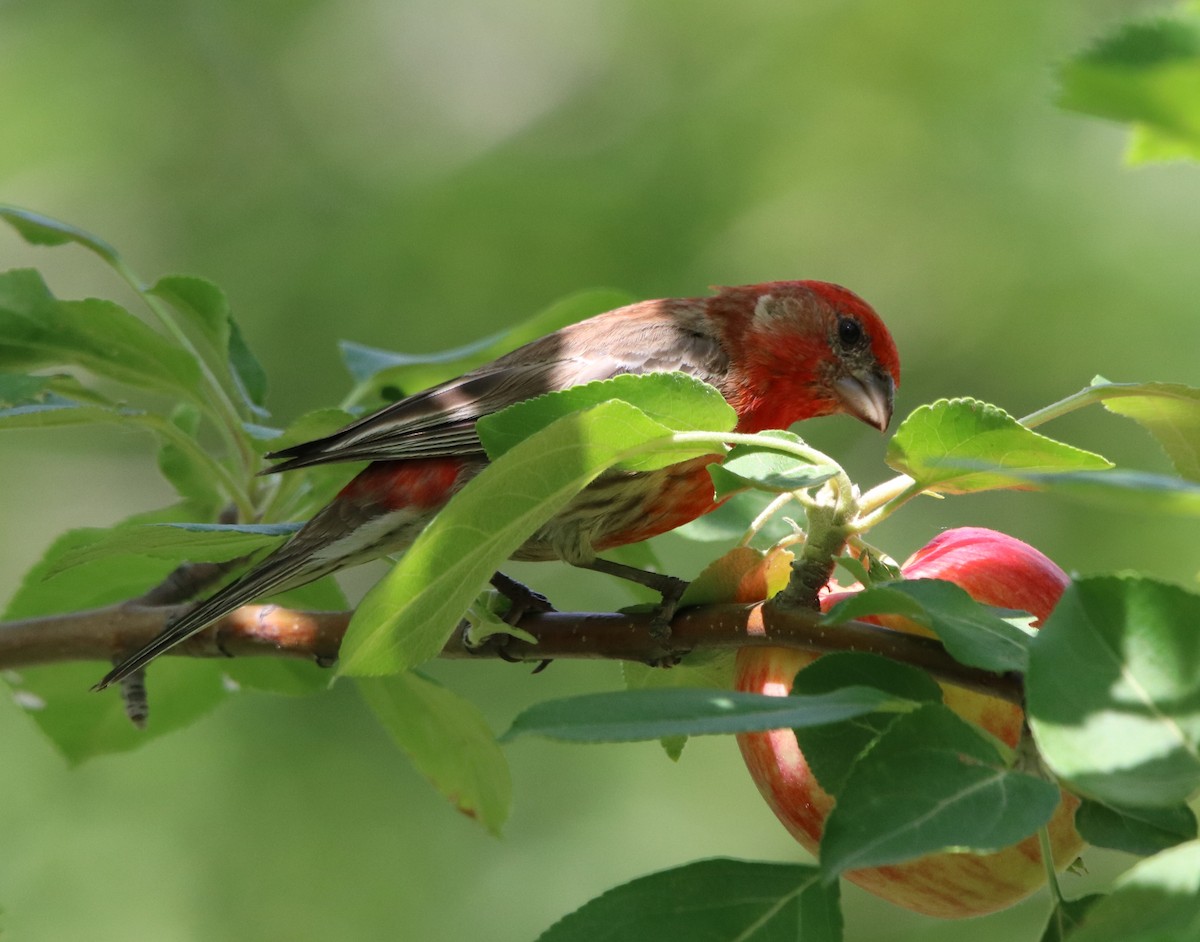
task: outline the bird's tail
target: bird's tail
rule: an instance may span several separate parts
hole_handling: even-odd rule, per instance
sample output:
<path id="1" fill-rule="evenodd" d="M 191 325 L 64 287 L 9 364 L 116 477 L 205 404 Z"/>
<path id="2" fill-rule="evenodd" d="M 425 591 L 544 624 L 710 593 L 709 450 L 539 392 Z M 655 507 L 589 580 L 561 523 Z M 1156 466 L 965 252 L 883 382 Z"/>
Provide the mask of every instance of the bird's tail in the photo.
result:
<path id="1" fill-rule="evenodd" d="M 259 597 L 272 594 L 310 582 L 338 568 L 338 560 L 318 562 L 308 553 L 287 552 L 293 547 L 288 545 L 230 584 L 199 604 L 166 627 L 164 631 L 111 670 L 91 689 L 99 691 L 123 679 L 172 647 L 204 629 L 227 614 Z"/>

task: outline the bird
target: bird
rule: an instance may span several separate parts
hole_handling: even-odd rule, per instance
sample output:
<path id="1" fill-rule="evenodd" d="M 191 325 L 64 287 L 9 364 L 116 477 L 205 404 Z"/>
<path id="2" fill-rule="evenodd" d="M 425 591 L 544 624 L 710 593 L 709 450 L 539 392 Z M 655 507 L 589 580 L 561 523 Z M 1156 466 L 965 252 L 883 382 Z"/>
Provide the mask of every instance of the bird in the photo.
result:
<path id="1" fill-rule="evenodd" d="M 324 437 L 266 455 L 277 463 L 263 473 L 280 473 L 327 463 L 368 461 L 367 465 L 285 543 L 241 576 L 189 610 L 143 647 L 122 660 L 96 686 L 97 691 L 125 678 L 164 652 L 246 603 L 311 582 L 331 572 L 405 550 L 448 500 L 489 463 L 474 426 L 480 418 L 542 394 L 626 374 L 682 371 L 717 388 L 736 413 L 739 434 L 786 428 L 799 420 L 841 413 L 886 432 L 900 378 L 899 355 L 891 334 L 871 305 L 848 289 L 825 281 L 795 280 L 716 288 L 710 296 L 643 300 L 564 327 L 453 379 L 398 400 Z M 604 559 L 598 553 L 672 530 L 719 506 L 707 466 L 722 457 L 710 454 L 651 471 L 606 471 L 540 528 L 512 555 L 513 560 L 556 560 L 629 578 L 658 589 L 666 600 L 687 583 Z M 515 582 L 497 572 L 492 584 L 517 602 Z"/>

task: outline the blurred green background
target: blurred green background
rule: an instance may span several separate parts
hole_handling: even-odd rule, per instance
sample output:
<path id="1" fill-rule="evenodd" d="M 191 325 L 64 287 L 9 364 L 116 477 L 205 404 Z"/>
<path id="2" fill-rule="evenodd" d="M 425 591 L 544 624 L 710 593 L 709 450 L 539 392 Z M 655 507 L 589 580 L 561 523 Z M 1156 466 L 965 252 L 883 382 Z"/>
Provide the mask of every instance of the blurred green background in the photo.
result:
<path id="1" fill-rule="evenodd" d="M 1123 167 L 1124 130 L 1055 110 L 1053 67 L 1120 19 L 1164 5 L 1113 0 L 1066 3 L 848 0 L 713 2 L 402 0 L 393 3 L 0 0 L 0 198 L 80 225 L 115 243 L 143 276 L 192 271 L 222 284 L 270 374 L 278 421 L 338 400 L 347 388 L 336 340 L 427 352 L 487 335 L 582 287 L 613 286 L 642 297 L 703 293 L 705 286 L 807 276 L 842 282 L 867 297 L 889 322 L 904 358 L 898 413 L 941 396 L 975 395 L 1022 415 L 1104 375 L 1113 380 L 1200 380 L 1200 324 L 1195 307 L 1200 219 L 1200 170 L 1186 165 Z M 521 741 L 510 747 L 517 806 L 501 840 L 453 812 L 400 757 L 345 684 L 326 697 L 292 701 L 249 694 L 193 728 L 136 752 L 69 769 L 15 706 L 0 707 L 0 928 L 16 939 L 530 939 L 564 913 L 617 882 L 703 856 L 802 859 L 758 797 L 729 739 L 693 741 L 675 766 L 652 744 L 582 748 Z M 0 595 L 7 596 L 54 536 L 69 526 L 101 526 L 170 501 L 147 440 L 103 430 L 6 434 L 0 454 Z M 1079 508 L 1048 497 L 1004 493 L 916 506 L 876 532 L 880 543 L 901 558 L 949 524 L 999 525 L 1083 573 L 1133 567 L 1195 585 L 1196 525 Z M 434 674 L 481 704 L 498 730 L 531 700 L 615 685 L 618 667 L 559 663 L 539 677 L 507 664 L 435 665 Z M 970 926 L 929 923 L 847 888 L 848 940 L 1035 939 L 1045 898 Z M 60 296 L 124 296 L 112 275 L 78 249 L 35 250 L 0 232 L 2 267 L 38 265 Z M 1051 425 L 1046 431 L 1140 468 L 1164 469 L 1162 455 L 1135 427 L 1098 410 Z M 810 422 L 804 435 L 840 457 L 864 485 L 883 478 L 883 439 L 853 422 Z M 548 565 L 516 569 L 567 607 L 625 605 L 622 589 Z M 1070 895 L 1097 884 L 1128 860 L 1093 854 L 1088 877 L 1066 877 Z M 667 540 L 659 548 L 687 576 L 702 566 L 706 549 Z M 360 591 L 379 571 L 361 570 L 346 585 Z"/>

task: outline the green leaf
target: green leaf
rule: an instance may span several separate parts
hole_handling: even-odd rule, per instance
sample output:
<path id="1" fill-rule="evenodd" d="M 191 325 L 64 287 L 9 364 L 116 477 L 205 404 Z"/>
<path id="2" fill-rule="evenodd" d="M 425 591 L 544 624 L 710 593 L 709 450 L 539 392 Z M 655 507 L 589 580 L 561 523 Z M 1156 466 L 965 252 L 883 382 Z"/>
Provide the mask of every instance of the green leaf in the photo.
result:
<path id="1" fill-rule="evenodd" d="M 709 691 L 732 688 L 734 679 L 734 654 L 722 653 L 708 659 L 701 659 L 695 664 L 686 663 L 667 669 L 660 668 L 634 662 L 622 662 L 622 675 L 627 690 L 657 690 L 696 689 Z M 674 761 L 679 758 L 686 743 L 686 735 L 662 736 L 661 744 L 669 757 Z"/>
<path id="2" fill-rule="evenodd" d="M 1196 816 L 1186 804 L 1154 808 L 1117 808 L 1102 803 L 1084 799 L 1075 815 L 1075 825 L 1081 836 L 1091 845 L 1122 851 L 1140 856 L 1148 856 L 1186 841 L 1195 839 L 1198 833 Z"/>
<path id="3" fill-rule="evenodd" d="M 828 880 L 847 870 L 898 863 L 942 851 L 994 852 L 1021 841 L 1049 820 L 1059 801 L 1058 787 L 1035 777 L 1008 770 L 993 742 L 941 704 L 927 704 L 896 720 L 857 762 L 847 777 L 825 825 L 821 848 L 821 864 Z"/>
<path id="4" fill-rule="evenodd" d="M 230 311 L 227 298 L 218 286 L 202 278 L 186 275 L 170 275 L 159 279 L 153 286 L 148 289 L 148 293 L 164 300 L 184 316 L 186 320 L 199 334 L 212 351 L 223 353 L 228 349 L 230 334 Z"/>
<path id="5" fill-rule="evenodd" d="M 217 285 L 205 279 L 188 275 L 172 275 L 161 278 L 148 292 L 168 303 L 187 320 L 201 340 L 204 355 L 222 386 L 244 403 L 248 411 L 261 419 L 268 414 L 263 408 L 267 389 L 266 373 L 249 348 L 238 324 L 233 318 L 227 297 Z"/>
<path id="6" fill-rule="evenodd" d="M 157 456 L 159 470 L 180 496 L 191 503 L 197 517 L 204 518 L 215 517 L 225 502 L 226 498 L 216 483 L 210 467 L 199 460 L 194 453 L 181 447 L 171 440 L 165 440 L 160 447 Z M 191 439 L 198 433 L 203 417 L 199 409 L 189 403 L 181 403 L 172 413 L 168 421 Z"/>
<path id="7" fill-rule="evenodd" d="M 771 447 L 771 439 L 781 439 L 798 444 L 803 443 L 799 436 L 785 431 L 766 431 L 757 436 L 764 441 L 762 445 L 739 445 L 733 448 L 722 463 L 710 465 L 709 470 L 714 482 L 716 497 L 721 498 L 750 488 L 775 493 L 783 493 L 815 487 L 837 475 L 841 469 L 833 465 L 817 464 L 791 453 L 785 453 Z"/>
<path id="8" fill-rule="evenodd" d="M 507 741 L 522 735 L 537 735 L 562 741 L 594 743 L 657 739 L 666 736 L 723 734 L 825 724 L 880 711 L 902 712 L 913 708 L 912 701 L 869 688 L 849 687 L 810 697 L 785 698 L 723 690 L 678 689 L 635 690 L 593 694 L 540 702 L 521 713 L 500 740 Z"/>
<path id="9" fill-rule="evenodd" d="M 477 424 L 478 435 L 490 458 L 494 460 L 548 425 L 578 410 L 613 400 L 629 401 L 651 420 L 672 431 L 731 431 L 737 423 L 736 413 L 716 389 L 684 373 L 652 373 L 648 374 L 627 374 L 538 396 L 481 418 Z M 702 444 L 681 455 L 675 448 L 666 462 L 656 455 L 649 455 L 621 466 L 630 470 L 649 470 L 690 457 L 700 457 L 721 449 L 719 445 Z"/>
<path id="10" fill-rule="evenodd" d="M 741 538 L 753 521 L 775 495 L 760 491 L 747 491 L 733 496 L 714 510 L 670 532 L 674 536 L 698 542 L 727 542 Z M 771 518 L 756 536 L 755 543 L 770 546 L 793 531 L 781 512 Z M 800 510 L 798 503 L 792 513 L 798 514 Z"/>
<path id="11" fill-rule="evenodd" d="M 649 940 L 664 942 L 841 942 L 843 926 L 837 886 L 822 887 L 817 868 L 801 865 L 712 859 L 649 875 L 607 891 L 564 918 L 538 937 L 538 942 L 613 942 L 620 940 Z"/>
<path id="12" fill-rule="evenodd" d="M 152 741 L 158 736 L 188 725 L 223 701 L 228 694 L 212 664 L 166 659 L 155 665 L 154 680 L 171 694 L 155 701 L 146 730 L 137 730 L 127 719 L 119 696 L 91 694 L 90 688 L 109 665 L 89 662 L 29 668 L 5 673 L 16 701 L 66 758 L 75 764 L 95 755 L 131 750 Z M 160 582 L 174 567 L 174 562 L 128 556 L 103 558 L 64 572 L 56 566 L 61 556 L 81 550 L 105 531 L 75 529 L 60 536 L 29 571 L 8 606 L 3 618 L 13 620 L 100 607 L 136 597 Z"/>
<path id="13" fill-rule="evenodd" d="M 609 466 L 640 448 L 656 447 L 669 441 L 669 432 L 629 404 L 613 400 L 564 417 L 507 451 L 466 485 L 419 536 L 397 565 L 370 591 L 358 607 L 341 649 L 340 672 L 357 675 L 377 675 L 409 669 L 436 655 L 476 594 L 493 572 L 534 533 Z"/>
<path id="14" fill-rule="evenodd" d="M 1055 905 L 1042 936 L 1040 942 L 1065 942 L 1074 937 L 1072 933 L 1082 924 L 1085 915 L 1096 902 L 1104 897 L 1099 894 L 1093 894 L 1073 900 L 1062 900 Z"/>
<path id="15" fill-rule="evenodd" d="M 385 678 L 361 678 L 357 683 L 360 693 L 394 741 L 436 788 L 463 813 L 479 820 L 491 833 L 498 833 L 508 814 L 511 803 L 511 781 L 507 763 L 483 717 L 476 707 L 446 688 L 419 674 L 410 672 Z"/>
<path id="16" fill-rule="evenodd" d="M 0 409 L 0 429 L 26 429 L 60 427 L 73 425 L 105 423 L 123 425 L 141 425 L 138 419 L 146 414 L 136 410 L 111 408 L 62 400 L 32 403 Z"/>
<path id="17" fill-rule="evenodd" d="M 49 574 L 54 575 L 67 569 L 115 555 L 142 555 L 179 562 L 225 562 L 274 547 L 299 528 L 300 524 L 262 524 L 252 525 L 173 523 L 155 523 L 142 525 L 121 525 L 108 529 L 97 529 L 94 538 L 86 544 L 59 556 Z"/>
<path id="18" fill-rule="evenodd" d="M 187 354 L 113 302 L 93 298 L 81 301 L 59 301 L 51 293 L 38 273 L 31 270 L 14 270 L 0 274 L 0 335 L 5 339 L 0 349 L 0 368 L 35 369 L 46 367 L 81 366 L 96 374 L 134 386 L 191 397 L 201 378 L 195 361 Z"/>
<path id="19" fill-rule="evenodd" d="M 1159 159 L 1200 158 L 1200 22 L 1194 16 L 1126 24 L 1091 49 L 1065 65 L 1060 72 L 1061 91 L 1059 101 L 1062 108 L 1110 120 L 1131 123 L 1135 132 L 1135 147 L 1130 155 L 1133 162 Z"/>
<path id="20" fill-rule="evenodd" d="M 1200 389 L 1179 384 L 1155 383 L 1127 384 L 1093 383 L 1104 388 L 1122 393 L 1119 398 L 1109 398 L 1104 401 L 1105 408 L 1113 413 L 1133 419 L 1145 428 L 1162 446 L 1179 475 L 1192 481 L 1200 481 Z"/>
<path id="21" fill-rule="evenodd" d="M 456 349 L 421 355 L 395 353 L 343 341 L 341 345 L 344 363 L 358 385 L 350 398 L 350 402 L 375 407 L 381 400 L 390 401 L 460 375 L 497 357 L 565 326 L 630 303 L 630 295 L 608 289 L 595 289 L 577 293 L 562 299 L 525 321 L 492 336 Z M 392 395 L 381 395 L 384 390 L 391 391 Z"/>
<path id="22" fill-rule="evenodd" d="M 55 398 L 51 387 L 52 377 L 35 375 L 0 373 L 0 408 L 7 409 L 20 405 L 45 403 L 48 399 Z"/>
<path id="23" fill-rule="evenodd" d="M 70 243 L 76 243 L 94 252 L 111 265 L 119 266 L 119 254 L 111 245 L 86 231 L 44 215 L 6 205 L 0 205 L 0 219 L 7 221 L 29 244 L 43 246 L 59 246 Z"/>
<path id="24" fill-rule="evenodd" d="M 1193 942 L 1200 937 L 1200 842 L 1194 841 L 1167 850 L 1140 862 L 1116 880 L 1112 894 L 1096 902 L 1084 915 L 1082 927 L 1069 937 L 1070 942 Z"/>
<path id="25" fill-rule="evenodd" d="M 251 404 L 255 413 L 260 416 L 268 415 L 264 407 L 268 388 L 268 380 L 266 371 L 256 356 L 251 350 L 237 321 L 230 317 L 230 335 L 228 347 L 229 365 L 245 401 Z"/>
<path id="26" fill-rule="evenodd" d="M 1085 471 L 1057 474 L 1013 472 L 1008 475 L 1013 485 L 1044 491 L 1086 504 L 1133 514 L 1165 514 L 1175 516 L 1200 516 L 1200 484 L 1170 476 L 1137 471 L 1111 470 L 1107 471 Z"/>
<path id="27" fill-rule="evenodd" d="M 1200 632 L 1200 597 L 1175 586 L 1136 576 L 1103 576 L 1074 581 L 1032 643 L 1026 685 L 1028 716 L 1042 755 L 1050 768 L 1081 794 L 1121 807 L 1173 806 L 1187 799 L 1200 788 Z"/>
<path id="28" fill-rule="evenodd" d="M 41 558 L 26 574 L 9 603 L 4 619 L 19 619 L 98 607 L 136 597 L 160 582 L 174 567 L 176 562 L 169 560 L 121 556 L 96 555 L 90 562 L 68 569 L 61 564 L 62 558 L 86 554 L 92 546 L 113 531 L 89 528 L 67 531 L 53 541 Z"/>
<path id="29" fill-rule="evenodd" d="M 162 735 L 187 727 L 222 703 L 230 695 L 213 663 L 162 658 L 153 665 L 152 684 L 165 695 L 153 699 L 146 727 L 138 730 L 127 717 L 117 690 L 94 694 L 90 688 L 110 665 L 102 662 L 83 662 L 30 668 L 5 673 L 16 701 L 69 762 L 77 764 L 93 757 L 138 749 Z"/>
<path id="30" fill-rule="evenodd" d="M 681 607 L 739 601 L 759 601 L 782 589 L 790 576 L 792 555 L 785 551 L 770 555 L 750 547 L 735 547 L 707 565 L 688 585 L 680 601 Z M 693 652 L 682 664 L 667 670 L 633 662 L 623 662 L 622 667 L 626 688 L 631 690 L 688 688 L 709 689 L 732 689 L 734 685 L 734 655 L 729 652 Z M 687 737 L 673 736 L 663 738 L 662 744 L 671 759 L 679 759 Z"/>
<path id="31" fill-rule="evenodd" d="M 908 579 L 871 586 L 834 605 L 822 621 L 834 625 L 872 614 L 896 614 L 905 616 L 932 630 L 955 659 L 966 665 L 996 672 L 1023 671 L 1027 668 L 1031 635 L 998 615 L 999 610 L 975 601 L 964 589 L 948 581 L 936 579 Z"/>
<path id="32" fill-rule="evenodd" d="M 889 443 L 886 459 L 889 466 L 912 477 L 922 487 L 940 493 L 961 494 L 990 489 L 1014 487 L 1014 480 L 1005 472 L 1054 472 L 1110 468 L 1112 463 L 1102 457 L 1043 436 L 1023 426 L 1000 408 L 974 399 L 939 400 L 914 410 L 903 422 Z"/>
<path id="33" fill-rule="evenodd" d="M 797 673 L 791 692 L 791 696 L 815 696 L 855 686 L 878 690 L 915 703 L 942 703 L 942 689 L 924 671 L 879 655 L 857 652 L 834 652 L 820 657 Z M 845 721 L 793 729 L 798 743 L 811 770 L 824 790 L 835 797 L 839 793 L 856 760 L 898 718 L 894 712 L 866 713 Z"/>

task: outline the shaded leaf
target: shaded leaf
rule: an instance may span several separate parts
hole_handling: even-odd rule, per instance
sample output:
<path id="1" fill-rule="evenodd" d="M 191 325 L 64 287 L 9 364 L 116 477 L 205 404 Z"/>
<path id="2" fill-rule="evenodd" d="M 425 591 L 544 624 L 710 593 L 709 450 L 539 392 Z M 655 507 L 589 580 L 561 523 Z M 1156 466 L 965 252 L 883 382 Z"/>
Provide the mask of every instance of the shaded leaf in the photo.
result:
<path id="1" fill-rule="evenodd" d="M 716 497 L 721 498 L 750 488 L 778 494 L 814 487 L 837 475 L 841 469 L 833 465 L 817 464 L 791 453 L 786 453 L 771 448 L 771 439 L 781 439 L 799 444 L 803 442 L 798 435 L 784 431 L 766 431 L 757 436 L 764 440 L 762 445 L 739 445 L 733 448 L 722 463 L 710 465 L 709 470 L 714 482 Z"/>
<path id="2" fill-rule="evenodd" d="M 1194 812 L 1185 804 L 1153 808 L 1120 808 L 1084 799 L 1075 814 L 1075 825 L 1081 836 L 1091 845 L 1122 851 L 1140 856 L 1148 856 L 1197 837 L 1197 821 Z"/>
<path id="3" fill-rule="evenodd" d="M 69 762 L 76 764 L 97 756 L 128 751 L 142 747 L 162 735 L 187 727 L 222 703 L 230 694 L 213 663 L 162 658 L 151 667 L 151 680 L 154 687 L 170 694 L 154 698 L 145 729 L 137 729 L 127 718 L 118 690 L 95 694 L 90 688 L 112 664 L 102 662 L 82 662 L 27 668 L 7 675 L 16 701 Z"/>
<path id="4" fill-rule="evenodd" d="M 976 601 L 961 587 L 943 579 L 908 579 L 871 586 L 835 604 L 822 621 L 835 624 L 874 614 L 898 614 L 913 620 L 934 632 L 956 660 L 966 665 L 996 672 L 1024 671 L 1028 663 L 1028 649 L 1032 635 L 999 616 L 999 610 Z"/>
<path id="5" fill-rule="evenodd" d="M 97 237 L 77 227 L 38 213 L 6 205 L 0 205 L 0 219 L 4 219 L 30 244 L 50 247 L 73 243 L 78 244 L 94 252 L 113 266 L 119 262 L 119 256 L 115 248 Z"/>
<path id="6" fill-rule="evenodd" d="M 160 447 L 157 456 L 159 470 L 180 496 L 192 503 L 197 517 L 210 518 L 215 516 L 225 501 L 223 493 L 217 485 L 210 467 L 198 460 L 194 453 L 180 447 L 172 441 L 166 439 Z M 189 403 L 178 405 L 168 420 L 188 437 L 194 438 L 198 433 L 202 419 L 201 411 Z"/>
<path id="7" fill-rule="evenodd" d="M 1019 842 L 1048 821 L 1059 803 L 1059 788 L 1036 777 L 1008 770 L 992 741 L 941 704 L 927 704 L 895 720 L 849 772 L 826 821 L 821 846 L 821 865 L 829 880 L 846 870 L 894 864 L 946 850 L 993 852 Z"/>
<path id="8" fill-rule="evenodd" d="M 722 734 L 824 724 L 879 711 L 903 712 L 914 707 L 912 701 L 868 688 L 850 687 L 815 696 L 786 698 L 724 690 L 668 689 L 623 691 L 585 695 L 541 702 L 523 711 L 500 740 L 507 741 L 522 735 L 536 735 L 564 741 L 594 743 L 654 739 L 666 736 Z"/>
<path id="9" fill-rule="evenodd" d="M 106 557 L 120 554 L 149 556 L 179 562 L 224 562 L 273 547 L 299 528 L 300 524 L 267 524 L 245 525 L 197 523 L 156 523 L 141 525 L 123 525 L 95 531 L 95 537 L 83 545 L 60 555 L 50 570 L 50 575 Z"/>
<path id="10" fill-rule="evenodd" d="M 1050 916 L 1040 942 L 1064 942 L 1073 937 L 1072 933 L 1080 926 L 1086 913 L 1097 901 L 1103 898 L 1099 893 L 1072 900 L 1063 900 L 1056 904 Z"/>
<path id="11" fill-rule="evenodd" d="M 394 741 L 416 766 L 461 812 L 477 819 L 491 832 L 498 833 L 508 814 L 511 802 L 511 781 L 507 763 L 482 715 L 475 706 L 439 684 L 419 674 L 410 672 L 385 678 L 361 678 L 356 682 L 360 693 Z"/>
<path id="12" fill-rule="evenodd" d="M 503 354 L 570 324 L 629 303 L 632 299 L 626 293 L 605 289 L 593 289 L 571 295 L 556 302 L 532 317 L 499 333 L 456 349 L 426 354 L 407 354 L 381 350 L 343 341 L 341 345 L 344 363 L 358 385 L 350 398 L 351 402 L 375 407 L 403 395 L 408 395 L 464 373 Z M 380 393 L 389 388 L 397 394 L 385 396 Z"/>
<path id="13" fill-rule="evenodd" d="M 889 466 L 914 478 L 917 483 L 934 492 L 957 494 L 1015 486 L 1007 472 L 1053 472 L 1110 468 L 1112 463 L 1098 455 L 1076 448 L 1039 434 L 1023 426 L 1000 408 L 974 399 L 938 400 L 914 410 L 903 422 L 889 443 L 886 457 Z"/>
<path id="14" fill-rule="evenodd" d="M 672 531 L 671 535 L 699 542 L 727 542 L 741 538 L 751 523 L 775 495 L 760 491 L 747 491 L 734 495 L 714 510 Z M 764 545 L 772 544 L 792 532 L 792 528 L 784 519 L 784 514 L 780 513 L 771 518 L 756 536 L 755 542 Z M 799 504 L 793 504 L 791 514 L 798 514 L 800 510 Z"/>
<path id="15" fill-rule="evenodd" d="M 942 689 L 924 671 L 879 655 L 857 652 L 834 652 L 822 656 L 798 672 L 791 691 L 792 696 L 820 695 L 855 686 L 878 690 L 915 703 L 942 703 Z M 844 721 L 793 729 L 798 743 L 807 763 L 823 789 L 831 795 L 837 795 L 858 758 L 898 717 L 893 711 L 864 714 Z"/>
<path id="16" fill-rule="evenodd" d="M 539 942 L 618 942 L 625 940 L 651 940 L 661 942 L 841 942 L 843 925 L 837 886 L 824 887 L 814 866 L 712 859 L 642 877 L 608 891 L 565 917 L 537 938 Z"/>

